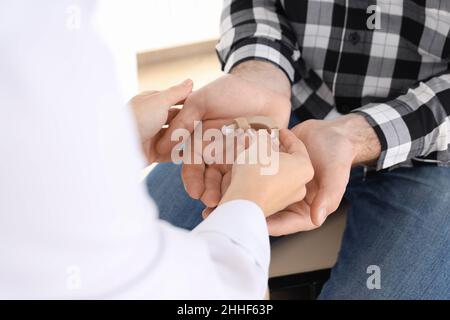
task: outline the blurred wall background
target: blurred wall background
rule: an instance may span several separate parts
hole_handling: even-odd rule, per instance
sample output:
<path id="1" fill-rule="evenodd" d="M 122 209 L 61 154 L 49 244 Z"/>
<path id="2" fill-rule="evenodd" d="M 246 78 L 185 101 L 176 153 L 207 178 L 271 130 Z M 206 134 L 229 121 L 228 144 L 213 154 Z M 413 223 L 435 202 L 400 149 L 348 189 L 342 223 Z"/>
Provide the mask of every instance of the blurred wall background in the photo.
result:
<path id="1" fill-rule="evenodd" d="M 138 90 L 157 90 L 165 88 L 188 77 L 193 79 L 197 89 L 221 75 L 220 68 L 214 49 L 219 36 L 219 29 L 222 0 L 101 0 L 98 9 L 98 20 L 99 26 L 103 31 L 105 38 L 120 44 L 117 48 L 121 48 L 115 54 L 122 63 L 118 63 L 119 67 L 119 76 L 123 81 L 124 90 L 129 95 L 134 93 Z M 136 57 L 138 62 L 137 75 L 130 70 L 130 65 L 136 65 Z"/>
<path id="2" fill-rule="evenodd" d="M 138 52 L 142 52 L 159 49 L 180 46 L 215 39 L 219 36 L 219 25 L 220 13 L 222 4 L 222 0 L 137 0 L 139 9 L 136 18 L 142 23 L 137 32 L 136 37 L 138 41 Z"/>

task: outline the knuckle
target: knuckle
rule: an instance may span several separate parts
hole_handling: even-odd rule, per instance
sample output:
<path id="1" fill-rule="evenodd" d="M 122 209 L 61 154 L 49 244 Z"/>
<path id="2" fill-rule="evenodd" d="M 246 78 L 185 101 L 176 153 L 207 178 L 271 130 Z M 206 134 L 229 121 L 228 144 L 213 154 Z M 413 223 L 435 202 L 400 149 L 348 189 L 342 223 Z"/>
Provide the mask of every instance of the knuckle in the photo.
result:
<path id="1" fill-rule="evenodd" d="M 315 170 L 310 161 L 309 160 L 305 166 L 306 168 L 305 173 L 306 171 L 306 178 L 308 182 L 312 180 L 315 174 Z"/>
<path id="2" fill-rule="evenodd" d="M 305 186 L 303 185 L 297 193 L 297 197 L 296 202 L 302 201 L 305 198 L 306 194 L 307 191 Z"/>
<path id="3" fill-rule="evenodd" d="M 330 214 L 338 210 L 340 205 L 340 202 L 337 202 L 333 204 L 330 207 Z"/>
<path id="4" fill-rule="evenodd" d="M 299 174 L 302 181 L 307 182 L 311 181 L 313 178 L 315 174 L 315 171 L 313 166 L 309 160 L 310 159 L 302 159 L 301 163 L 299 165 Z"/>

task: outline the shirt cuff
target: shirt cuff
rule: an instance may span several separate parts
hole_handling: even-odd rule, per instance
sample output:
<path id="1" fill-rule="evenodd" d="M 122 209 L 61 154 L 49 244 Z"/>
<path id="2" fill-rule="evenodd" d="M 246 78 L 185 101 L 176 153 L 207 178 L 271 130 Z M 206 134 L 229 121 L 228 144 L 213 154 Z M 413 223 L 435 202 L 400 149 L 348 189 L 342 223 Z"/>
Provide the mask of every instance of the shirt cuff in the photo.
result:
<path id="1" fill-rule="evenodd" d="M 225 236 L 238 245 L 244 248 L 253 255 L 257 263 L 265 270 L 268 268 L 270 261 L 270 246 L 267 225 L 264 215 L 260 207 L 251 201 L 241 200 L 233 200 L 225 203 L 219 206 L 212 212 L 208 218 L 191 232 L 198 234 L 203 233 L 216 233 Z"/>
<path id="2" fill-rule="evenodd" d="M 227 58 L 220 57 L 222 62 L 222 68 L 224 72 L 229 73 L 234 67 L 243 62 L 251 60 L 260 60 L 269 62 L 280 68 L 287 76 L 291 83 L 293 83 L 295 77 L 294 60 L 298 59 L 301 54 L 297 51 L 292 54 L 292 50 L 285 47 L 282 43 L 268 39 L 262 38 L 250 38 L 242 41 L 232 49 Z M 298 55 L 298 57 L 293 57 L 292 55 Z M 217 52 L 221 52 L 219 48 Z"/>
<path id="3" fill-rule="evenodd" d="M 412 145 L 411 138 L 408 127 L 400 114 L 395 108 L 395 107 L 385 103 L 381 104 L 369 104 L 353 111 L 355 113 L 363 115 L 368 122 L 374 129 L 379 139 L 381 146 L 381 153 L 375 169 L 380 170 L 391 167 L 414 157 L 416 153 Z"/>

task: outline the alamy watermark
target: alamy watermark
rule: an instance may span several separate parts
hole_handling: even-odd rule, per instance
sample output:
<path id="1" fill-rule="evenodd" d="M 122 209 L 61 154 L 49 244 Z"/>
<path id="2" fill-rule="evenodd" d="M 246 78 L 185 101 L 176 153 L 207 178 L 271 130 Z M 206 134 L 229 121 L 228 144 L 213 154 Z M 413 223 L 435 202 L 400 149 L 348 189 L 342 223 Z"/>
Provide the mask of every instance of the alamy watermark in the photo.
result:
<path id="1" fill-rule="evenodd" d="M 171 137 L 171 141 L 177 143 L 171 152 L 171 161 L 177 164 L 204 164 L 208 165 L 217 164 L 257 164 L 261 166 L 260 171 L 262 175 L 274 175 L 278 173 L 279 167 L 279 131 L 273 128 L 270 133 L 265 130 L 255 130 L 251 129 L 247 130 L 238 129 L 231 131 L 225 131 L 226 127 L 221 129 L 213 128 L 203 130 L 203 126 L 201 121 L 194 121 L 194 132 L 192 133 L 186 129 L 180 128 L 173 131 Z"/>
<path id="2" fill-rule="evenodd" d="M 78 30 L 81 28 L 81 8 L 77 5 L 71 5 L 66 8 L 66 21 L 65 25 L 67 29 L 71 31 Z"/>
<path id="3" fill-rule="evenodd" d="M 380 30 L 381 28 L 381 9 L 379 5 L 369 5 L 366 11 L 369 16 L 366 22 L 366 25 L 369 30 Z"/>
<path id="4" fill-rule="evenodd" d="M 71 265 L 66 268 L 66 288 L 71 291 L 73 291 L 80 290 L 82 285 L 81 278 L 81 269 L 79 266 L 75 265 Z"/>
<path id="5" fill-rule="evenodd" d="M 377 265 L 369 265 L 367 268 L 366 273 L 370 275 L 367 279 L 366 284 L 367 288 L 370 290 L 380 290 L 381 288 L 381 270 L 379 266 Z"/>

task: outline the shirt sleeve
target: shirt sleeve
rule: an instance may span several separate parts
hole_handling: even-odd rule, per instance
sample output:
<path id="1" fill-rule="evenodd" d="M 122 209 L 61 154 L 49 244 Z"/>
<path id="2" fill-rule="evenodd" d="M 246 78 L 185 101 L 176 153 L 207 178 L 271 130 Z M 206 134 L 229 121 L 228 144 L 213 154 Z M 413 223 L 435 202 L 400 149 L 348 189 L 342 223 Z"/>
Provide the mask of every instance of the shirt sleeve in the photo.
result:
<path id="1" fill-rule="evenodd" d="M 252 202 L 237 200 L 221 205 L 203 222 L 191 232 L 184 231 L 161 221 L 156 222 L 152 241 L 146 241 L 145 245 L 157 248 L 156 254 L 151 257 L 153 264 L 142 274 L 136 274 L 138 281 L 134 279 L 125 283 L 124 289 L 117 294 L 109 292 L 104 296 L 109 298 L 160 299 L 262 299 L 267 289 L 268 269 L 270 257 L 270 248 L 267 228 L 263 213 L 259 207 Z"/>
<path id="2" fill-rule="evenodd" d="M 363 114 L 376 132 L 381 144 L 382 151 L 377 164 L 377 169 L 387 168 L 413 158 L 427 156 L 434 152 L 447 151 L 450 143 L 450 74 L 446 73 L 433 78 L 425 82 L 421 82 L 405 94 L 385 103 L 376 104 L 372 103 L 355 110 L 355 112 Z"/>
<path id="3" fill-rule="evenodd" d="M 294 81 L 295 73 L 294 62 L 300 58 L 300 53 L 297 47 L 295 34 L 286 18 L 279 0 L 225 0 L 222 13 L 221 24 L 221 36 L 220 41 L 216 48 L 224 71 L 229 72 L 233 67 L 242 62 L 248 60 L 262 60 L 270 62 L 274 64 L 284 71 L 290 80 Z"/>
<path id="4" fill-rule="evenodd" d="M 163 222 L 159 222 L 158 232 L 160 240 L 159 248 L 164 250 L 156 257 L 158 263 L 149 275 L 148 281 L 141 283 L 138 287 L 126 292 L 126 296 L 163 299 L 262 299 L 267 289 L 268 271 L 270 256 L 270 248 L 267 227 L 263 214 L 260 208 L 252 202 L 237 200 L 220 205 L 209 217 L 190 233 L 180 230 Z"/>
<path id="5" fill-rule="evenodd" d="M 249 299 L 262 299 L 267 285 L 269 257 L 268 232 L 263 213 L 256 204 L 245 201 L 234 201 L 221 205 L 194 232 L 188 232 L 157 219 L 157 210 L 138 179 L 144 163 L 131 114 L 119 89 L 115 68 L 120 59 L 114 58 L 93 27 L 95 2 L 79 1 L 75 13 L 83 12 L 80 28 L 66 27 L 67 8 L 73 6 L 72 1 L 44 1 L 34 4 L 24 0 L 0 3 L 0 38 L 11 44 L 0 52 L 0 118 L 0 178 L 0 298 L 5 299 Z"/>

